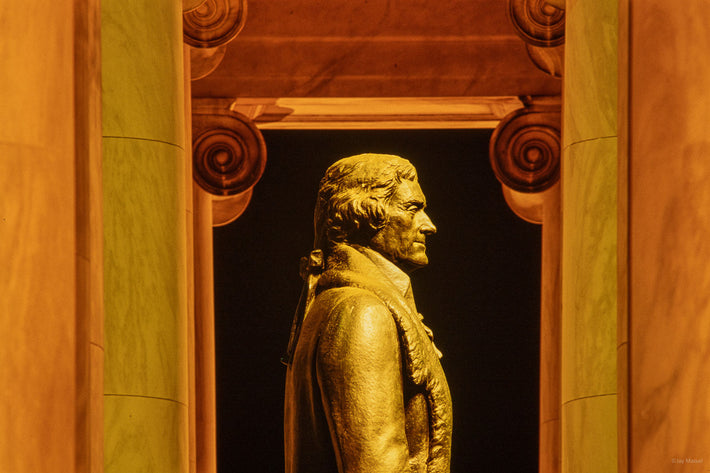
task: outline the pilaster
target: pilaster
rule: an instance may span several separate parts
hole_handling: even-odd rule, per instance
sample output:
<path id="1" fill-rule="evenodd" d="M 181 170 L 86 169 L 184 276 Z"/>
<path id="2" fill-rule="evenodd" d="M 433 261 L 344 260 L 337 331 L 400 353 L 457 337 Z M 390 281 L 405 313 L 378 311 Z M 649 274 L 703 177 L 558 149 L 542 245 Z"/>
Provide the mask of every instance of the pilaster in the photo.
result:
<path id="1" fill-rule="evenodd" d="M 103 292 L 100 89 L 99 5 L 91 0 L 50 3 L 32 0 L 20 3 L 2 2 L 0 8 L 3 27 L 0 36 L 0 186 L 3 196 L 0 200 L 0 303 L 0 386 L 0 472 L 102 471 L 102 436 Z"/>
<path id="2" fill-rule="evenodd" d="M 620 198 L 624 212 L 619 215 L 620 236 L 625 240 L 619 251 L 621 281 L 627 289 L 627 297 L 620 301 L 619 313 L 628 316 L 619 322 L 618 350 L 623 391 L 622 409 L 628 409 L 628 417 L 621 418 L 620 433 L 628 442 L 622 445 L 621 459 L 628 453 L 628 472 L 666 471 L 705 472 L 710 466 L 710 402 L 710 367 L 708 349 L 710 345 L 710 152 L 708 121 L 710 115 L 710 32 L 707 28 L 710 18 L 707 1 L 687 0 L 680 9 L 665 1 L 619 1 L 620 25 L 619 89 L 620 177 Z"/>

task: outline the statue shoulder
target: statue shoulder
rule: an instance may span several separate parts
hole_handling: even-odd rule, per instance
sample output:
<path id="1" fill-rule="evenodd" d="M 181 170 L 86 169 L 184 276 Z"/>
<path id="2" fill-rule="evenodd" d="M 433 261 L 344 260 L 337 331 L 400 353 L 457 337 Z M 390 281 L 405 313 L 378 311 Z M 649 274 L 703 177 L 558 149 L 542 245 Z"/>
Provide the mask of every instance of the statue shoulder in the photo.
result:
<path id="1" fill-rule="evenodd" d="M 346 287 L 328 290 L 329 294 L 323 294 L 331 306 L 321 337 L 319 352 L 337 356 L 348 354 L 356 355 L 359 351 L 368 352 L 379 350 L 391 351 L 395 347 L 399 352 L 399 339 L 396 325 L 391 312 L 383 301 L 372 292 L 362 288 Z"/>
<path id="2" fill-rule="evenodd" d="M 365 288 L 353 286 L 344 286 L 326 289 L 317 296 L 315 302 L 326 307 L 332 312 L 337 312 L 357 310 L 364 310 L 374 307 L 381 307 L 386 309 L 386 305 L 380 297 L 373 291 Z"/>

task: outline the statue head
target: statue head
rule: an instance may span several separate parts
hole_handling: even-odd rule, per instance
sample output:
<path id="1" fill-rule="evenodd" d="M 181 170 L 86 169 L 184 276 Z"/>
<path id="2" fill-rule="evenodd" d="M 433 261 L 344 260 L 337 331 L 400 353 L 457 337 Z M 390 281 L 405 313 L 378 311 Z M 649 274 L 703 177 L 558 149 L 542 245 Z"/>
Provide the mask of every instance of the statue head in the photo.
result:
<path id="1" fill-rule="evenodd" d="M 426 201 L 418 182 L 416 170 L 410 162 L 398 156 L 378 154 L 362 154 L 339 160 L 329 167 L 320 183 L 314 219 L 316 239 L 315 246 L 326 250 L 339 242 L 365 246 L 377 251 L 407 273 L 428 263 L 426 252 L 426 236 L 436 232 L 436 228 L 425 211 Z"/>

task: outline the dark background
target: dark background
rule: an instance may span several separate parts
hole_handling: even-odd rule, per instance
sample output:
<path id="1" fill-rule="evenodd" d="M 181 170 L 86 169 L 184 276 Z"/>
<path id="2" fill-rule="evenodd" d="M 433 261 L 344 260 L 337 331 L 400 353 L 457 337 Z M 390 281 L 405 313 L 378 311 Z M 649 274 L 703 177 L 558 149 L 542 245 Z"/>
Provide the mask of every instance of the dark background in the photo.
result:
<path id="1" fill-rule="evenodd" d="M 428 201 L 428 212 L 439 232 L 427 240 L 430 265 L 411 275 L 416 304 L 435 334 L 436 345 L 444 354 L 442 361 L 452 393 L 454 412 L 452 473 L 480 471 L 537 472 L 538 422 L 540 227 L 520 220 L 507 206 L 487 160 L 490 130 L 334 131 L 265 131 L 269 162 L 245 213 L 236 222 L 214 230 L 215 258 L 218 431 L 218 470 L 222 472 L 283 472 L 283 443 L 282 428 L 284 367 L 278 360 L 285 350 L 291 322 L 301 287 L 297 261 L 312 248 L 312 215 L 318 183 L 327 167 L 341 157 L 367 152 L 398 154 L 410 160 L 418 170 L 420 183 Z"/>

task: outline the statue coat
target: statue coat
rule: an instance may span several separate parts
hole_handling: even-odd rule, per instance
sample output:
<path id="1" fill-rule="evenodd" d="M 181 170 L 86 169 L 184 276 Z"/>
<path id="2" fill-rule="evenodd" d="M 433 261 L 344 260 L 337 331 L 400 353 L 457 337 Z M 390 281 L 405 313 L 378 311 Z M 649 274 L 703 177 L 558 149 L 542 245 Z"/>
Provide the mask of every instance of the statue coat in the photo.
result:
<path id="1" fill-rule="evenodd" d="M 377 473 L 410 472 L 449 473 L 452 412 L 449 388 L 431 334 L 416 311 L 410 294 L 403 294 L 366 252 L 371 250 L 340 244 L 334 248 L 327 260 L 325 270 L 319 279 L 315 298 L 305 317 L 293 358 L 286 375 L 285 418 L 285 437 L 286 473 Z"/>

